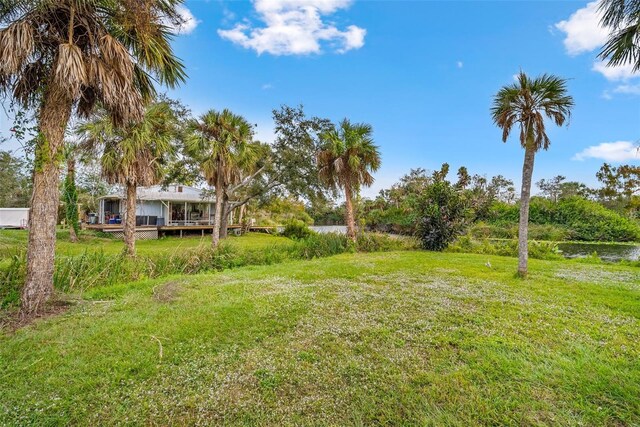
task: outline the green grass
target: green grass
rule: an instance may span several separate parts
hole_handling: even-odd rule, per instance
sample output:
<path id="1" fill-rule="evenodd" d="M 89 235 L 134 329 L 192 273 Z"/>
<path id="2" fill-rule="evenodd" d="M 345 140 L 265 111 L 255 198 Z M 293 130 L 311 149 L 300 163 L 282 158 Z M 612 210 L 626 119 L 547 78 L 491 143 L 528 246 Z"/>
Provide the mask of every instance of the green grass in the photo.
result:
<path id="1" fill-rule="evenodd" d="M 95 252 L 100 251 L 106 254 L 118 254 L 122 252 L 124 245 L 122 240 L 106 237 L 101 237 L 97 234 L 92 232 L 82 232 L 78 243 L 71 243 L 68 239 L 68 231 L 59 230 L 55 253 L 60 256 L 74 256 L 89 252 Z M 211 235 L 203 236 L 167 237 L 155 240 L 138 240 L 135 245 L 138 255 L 151 255 L 195 248 L 210 245 L 211 241 Z M 240 237 L 230 236 L 227 240 L 230 244 L 239 248 L 264 248 L 274 245 L 291 243 L 289 239 L 263 233 L 250 233 Z M 27 230 L 0 230 L 0 260 L 12 252 L 19 250 L 26 249 L 27 241 Z"/>
<path id="2" fill-rule="evenodd" d="M 329 258 L 238 269 L 222 273 L 167 278 L 92 289 L 67 312 L 0 338 L 0 425 L 191 425 L 196 424 L 271 425 L 640 425 L 640 272 L 637 268 L 581 264 L 568 261 L 531 261 L 531 276 L 524 282 L 514 277 L 516 259 L 491 256 L 447 253 L 393 252 L 370 254 L 345 254 Z"/>

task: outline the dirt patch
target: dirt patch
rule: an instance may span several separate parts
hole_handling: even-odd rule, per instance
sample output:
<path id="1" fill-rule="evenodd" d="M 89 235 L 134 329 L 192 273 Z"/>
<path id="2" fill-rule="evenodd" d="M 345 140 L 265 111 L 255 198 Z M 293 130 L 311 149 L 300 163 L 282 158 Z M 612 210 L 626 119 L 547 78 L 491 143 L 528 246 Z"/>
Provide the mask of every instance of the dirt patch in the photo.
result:
<path id="1" fill-rule="evenodd" d="M 15 333 L 17 330 L 27 326 L 41 319 L 45 319 L 62 314 L 70 309 L 74 304 L 74 302 L 66 300 L 53 300 L 48 303 L 43 311 L 35 315 L 29 316 L 25 316 L 18 308 L 2 311 L 0 311 L 0 332 L 11 334 Z"/>
<path id="2" fill-rule="evenodd" d="M 169 303 L 175 301 L 179 295 L 181 287 L 181 283 L 177 281 L 170 281 L 168 282 L 154 287 L 152 291 L 154 300 L 158 302 Z"/>

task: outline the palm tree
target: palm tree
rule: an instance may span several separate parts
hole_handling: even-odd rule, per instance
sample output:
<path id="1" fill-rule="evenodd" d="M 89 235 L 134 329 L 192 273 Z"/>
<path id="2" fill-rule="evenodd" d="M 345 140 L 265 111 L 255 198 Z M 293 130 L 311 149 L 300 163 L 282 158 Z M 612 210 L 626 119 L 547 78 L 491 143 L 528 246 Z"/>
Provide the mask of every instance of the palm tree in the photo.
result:
<path id="1" fill-rule="evenodd" d="M 220 112 L 213 110 L 209 111 L 190 123 L 188 127 L 190 135 L 187 139 L 187 152 L 199 162 L 204 177 L 210 186 L 214 186 L 215 194 L 215 213 L 212 234 L 212 247 L 217 248 L 220 239 L 221 219 L 223 211 L 225 188 L 241 179 L 243 171 L 255 164 L 257 156 L 256 144 L 252 143 L 253 133 L 252 127 L 244 118 L 226 109 Z"/>
<path id="2" fill-rule="evenodd" d="M 377 171 L 380 166 L 381 160 L 378 148 L 374 143 L 371 136 L 372 128 L 369 124 L 361 123 L 352 124 L 348 119 L 344 119 L 337 128 L 335 127 L 321 136 L 322 146 L 317 156 L 319 167 L 320 179 L 331 189 L 342 188 L 345 194 L 345 216 L 348 237 L 355 242 L 356 237 L 355 222 L 353 203 L 355 195 L 359 192 L 361 186 L 371 186 L 374 180 L 371 172 Z"/>
<path id="3" fill-rule="evenodd" d="M 153 78 L 171 87 L 185 79 L 184 67 L 174 54 L 170 46 L 171 31 L 166 23 L 179 24 L 182 20 L 177 8 L 183 0 L 3 0 L 0 11 L 0 92 L 8 94 L 25 109 L 35 109 L 39 133 L 37 139 L 30 218 L 26 281 L 22 291 L 22 313 L 32 315 L 40 310 L 53 291 L 55 235 L 59 197 L 58 186 L 64 133 L 73 111 L 86 118 L 100 102 L 111 114 L 116 125 L 142 119 L 145 103 L 154 96 Z"/>
<path id="4" fill-rule="evenodd" d="M 81 124 L 77 130 L 82 139 L 83 146 L 102 150 L 101 161 L 102 174 L 109 184 L 120 184 L 126 188 L 126 208 L 124 228 L 125 251 L 130 256 L 135 256 L 135 240 L 137 187 L 157 184 L 163 180 L 163 167 L 168 159 L 175 151 L 173 142 L 177 134 L 175 117 L 169 103 L 159 101 L 148 106 L 141 122 L 124 127 L 115 127 L 109 114 L 105 111 L 96 114 L 93 120 Z"/>
<path id="5" fill-rule="evenodd" d="M 633 64 L 633 71 L 636 72 L 640 71 L 640 2 L 636 0 L 602 0 L 598 6 L 599 10 L 602 14 L 601 23 L 603 27 L 612 29 L 612 33 L 600 52 L 599 57 L 608 60 L 608 66 L 618 66 L 626 64 Z"/>
<path id="6" fill-rule="evenodd" d="M 527 273 L 528 255 L 527 241 L 530 194 L 535 155 L 538 150 L 549 148 L 550 142 L 545 126 L 545 116 L 550 119 L 558 126 L 562 126 L 569 117 L 574 103 L 573 98 L 567 94 L 566 80 L 552 75 L 545 74 L 534 79 L 529 78 L 524 72 L 520 72 L 516 83 L 501 88 L 494 98 L 493 106 L 491 110 L 494 123 L 503 130 L 502 141 L 506 142 L 514 125 L 518 125 L 520 129 L 520 142 L 525 151 L 523 167 L 520 206 L 519 233 L 519 257 L 518 274 L 524 277 Z"/>

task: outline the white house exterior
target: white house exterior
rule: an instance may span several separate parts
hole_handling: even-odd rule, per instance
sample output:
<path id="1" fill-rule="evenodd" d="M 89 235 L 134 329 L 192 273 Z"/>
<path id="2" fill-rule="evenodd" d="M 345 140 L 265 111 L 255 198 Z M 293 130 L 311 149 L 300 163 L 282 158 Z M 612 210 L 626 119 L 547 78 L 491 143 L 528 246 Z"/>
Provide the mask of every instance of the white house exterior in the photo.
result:
<path id="1" fill-rule="evenodd" d="M 29 212 L 30 208 L 0 208 L 0 228 L 26 228 L 28 225 Z"/>
<path id="2" fill-rule="evenodd" d="M 215 197 L 203 194 L 203 190 L 189 186 L 175 185 L 164 187 L 157 185 L 148 187 L 138 187 L 137 192 L 136 225 L 167 226 L 212 225 L 215 213 Z M 126 203 L 124 191 L 100 197 L 100 204 L 98 218 L 98 224 L 119 224 L 123 222 L 126 209 Z"/>

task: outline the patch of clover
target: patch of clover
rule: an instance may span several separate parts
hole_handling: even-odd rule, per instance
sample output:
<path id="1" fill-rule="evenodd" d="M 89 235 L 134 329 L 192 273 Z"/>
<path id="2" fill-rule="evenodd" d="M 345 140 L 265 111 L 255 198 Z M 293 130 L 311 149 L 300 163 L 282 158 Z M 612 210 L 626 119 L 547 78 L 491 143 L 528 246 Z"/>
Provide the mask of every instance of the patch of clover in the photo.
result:
<path id="1" fill-rule="evenodd" d="M 586 283 L 593 283 L 605 286 L 618 286 L 622 285 L 628 289 L 640 289 L 640 273 L 636 273 L 627 271 L 615 271 L 598 268 L 584 267 L 582 268 L 565 268 L 559 269 L 554 272 L 554 277 L 560 279 L 577 282 Z"/>

